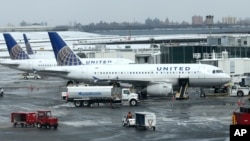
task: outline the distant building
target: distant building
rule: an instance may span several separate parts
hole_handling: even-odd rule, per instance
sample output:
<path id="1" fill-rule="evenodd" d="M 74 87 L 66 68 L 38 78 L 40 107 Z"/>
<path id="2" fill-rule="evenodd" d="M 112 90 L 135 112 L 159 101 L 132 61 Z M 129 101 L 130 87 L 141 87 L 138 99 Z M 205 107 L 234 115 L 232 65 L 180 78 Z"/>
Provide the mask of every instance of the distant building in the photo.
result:
<path id="1" fill-rule="evenodd" d="M 203 17 L 202 16 L 198 16 L 194 15 L 196 16 L 192 16 L 192 25 L 202 25 L 203 23 Z"/>
<path id="2" fill-rule="evenodd" d="M 0 27 L 0 32 L 28 32 L 43 31 L 67 31 L 69 30 L 67 26 L 10 26 L 12 25 L 5 27 Z M 24 22 L 23 24 L 25 24 Z"/>
<path id="3" fill-rule="evenodd" d="M 210 15 L 207 15 L 206 18 L 205 23 L 210 26 L 213 25 L 214 21 L 213 20 L 214 16 Z"/>
<path id="4" fill-rule="evenodd" d="M 227 17 L 223 17 L 222 20 L 223 25 L 224 24 L 228 24 L 232 25 L 233 23 L 233 25 L 236 24 L 237 24 L 237 20 L 236 17 L 233 17 L 229 16 Z"/>

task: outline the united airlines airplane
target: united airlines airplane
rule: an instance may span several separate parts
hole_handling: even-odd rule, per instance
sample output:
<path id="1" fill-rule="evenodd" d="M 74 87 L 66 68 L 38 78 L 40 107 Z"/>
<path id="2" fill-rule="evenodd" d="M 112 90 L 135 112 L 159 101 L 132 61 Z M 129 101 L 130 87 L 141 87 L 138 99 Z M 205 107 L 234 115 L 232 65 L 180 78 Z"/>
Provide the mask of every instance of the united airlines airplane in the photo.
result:
<path id="1" fill-rule="evenodd" d="M 7 47 L 10 55 L 11 61 L 10 59 L 4 60 L 2 60 L 0 64 L 11 68 L 16 69 L 27 72 L 35 72 L 40 70 L 44 70 L 47 67 L 57 66 L 57 63 L 55 59 L 31 59 L 22 49 L 17 43 L 11 35 L 7 33 L 4 33 L 3 35 L 6 42 Z M 81 60 L 82 64 L 90 65 L 93 64 L 127 64 L 134 63 L 134 61 L 128 59 L 120 58 L 84 58 L 80 59 L 77 55 L 76 57 L 80 60 Z"/>
<path id="2" fill-rule="evenodd" d="M 100 82 L 115 83 L 129 83 L 142 90 L 147 90 L 148 95 L 160 96 L 168 94 L 173 92 L 173 87 L 182 85 L 183 82 L 188 83 L 189 86 L 194 87 L 207 87 L 220 86 L 229 82 L 231 79 L 229 75 L 225 73 L 220 69 L 214 66 L 202 64 L 146 64 L 114 65 L 76 65 L 78 64 L 82 64 L 81 61 L 77 57 L 63 41 L 56 32 L 48 32 L 53 49 L 54 50 L 57 62 L 60 66 L 47 68 L 43 71 L 39 72 L 64 78 L 97 85 L 104 84 Z"/>
<path id="3" fill-rule="evenodd" d="M 33 55 L 34 53 L 29 42 L 27 37 L 26 34 L 23 34 L 23 36 L 25 44 L 26 50 L 28 55 Z"/>

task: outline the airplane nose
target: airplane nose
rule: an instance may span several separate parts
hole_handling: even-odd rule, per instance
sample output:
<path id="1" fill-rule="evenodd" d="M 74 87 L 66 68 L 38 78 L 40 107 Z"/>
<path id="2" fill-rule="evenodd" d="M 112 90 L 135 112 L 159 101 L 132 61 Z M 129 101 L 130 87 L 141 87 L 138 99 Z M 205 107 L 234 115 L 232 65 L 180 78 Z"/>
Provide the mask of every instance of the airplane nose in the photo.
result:
<path id="1" fill-rule="evenodd" d="M 231 81 L 231 79 L 230 75 L 226 74 L 225 75 L 223 78 L 223 80 L 226 84 L 227 83 Z"/>

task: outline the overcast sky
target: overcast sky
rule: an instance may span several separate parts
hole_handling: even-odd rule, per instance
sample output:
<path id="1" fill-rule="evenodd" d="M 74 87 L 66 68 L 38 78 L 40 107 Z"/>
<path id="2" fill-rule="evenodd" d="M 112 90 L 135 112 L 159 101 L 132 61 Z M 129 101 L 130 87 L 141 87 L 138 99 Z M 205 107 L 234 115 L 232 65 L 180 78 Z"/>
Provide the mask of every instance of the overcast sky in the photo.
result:
<path id="1" fill-rule="evenodd" d="M 133 22 L 135 21 L 143 23 L 148 18 L 157 18 L 164 21 L 168 17 L 170 21 L 175 21 L 182 22 L 183 20 L 191 23 L 191 17 L 194 15 L 199 15 L 204 17 L 207 15 L 214 15 L 214 21 L 221 21 L 222 17 L 231 16 L 239 18 L 245 18 L 250 17 L 250 0 L 180 0 L 2 0 L 0 10 L 0 26 L 5 26 L 8 24 L 19 25 L 21 21 L 25 21 L 29 23 L 42 22 L 46 22 L 50 25 L 64 25 L 75 22 L 75 21 L 85 25 L 91 23 L 97 23 L 101 21 L 110 22 Z"/>

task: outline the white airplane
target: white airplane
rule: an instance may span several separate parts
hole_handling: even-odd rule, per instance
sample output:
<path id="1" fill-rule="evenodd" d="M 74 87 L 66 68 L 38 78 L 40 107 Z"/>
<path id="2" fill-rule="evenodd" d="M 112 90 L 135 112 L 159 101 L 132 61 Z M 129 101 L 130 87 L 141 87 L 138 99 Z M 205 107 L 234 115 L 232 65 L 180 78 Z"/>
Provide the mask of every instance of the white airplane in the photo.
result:
<path id="1" fill-rule="evenodd" d="M 11 68 L 16 69 L 27 72 L 35 72 L 40 70 L 44 70 L 46 67 L 57 66 L 57 63 L 55 59 L 30 59 L 30 58 L 22 49 L 17 43 L 12 36 L 8 33 L 4 33 L 3 35 L 6 42 L 6 43 L 11 59 L 2 60 L 0 64 Z M 95 64 L 127 64 L 134 63 L 134 61 L 128 59 L 120 58 L 84 58 L 80 59 L 77 55 L 76 57 L 80 60 L 81 60 L 82 64 L 90 65 Z"/>
<path id="2" fill-rule="evenodd" d="M 220 69 L 214 66 L 202 64 L 135 64 L 125 65 L 127 64 L 119 65 L 73 65 L 76 64 L 82 64 L 80 60 L 76 56 L 70 49 L 63 41 L 56 32 L 48 32 L 53 49 L 54 50 L 57 62 L 61 66 L 47 68 L 43 71 L 39 72 L 68 79 L 75 80 L 79 82 L 83 82 L 96 85 L 103 84 L 102 82 L 111 83 L 128 83 L 133 85 L 133 86 L 142 90 L 147 90 L 147 94 L 153 96 L 163 96 L 173 92 L 173 87 L 182 85 L 183 82 L 188 83 L 189 86 L 194 87 L 207 87 L 220 86 L 224 84 L 229 82 L 231 79 L 229 75 L 225 73 Z"/>

